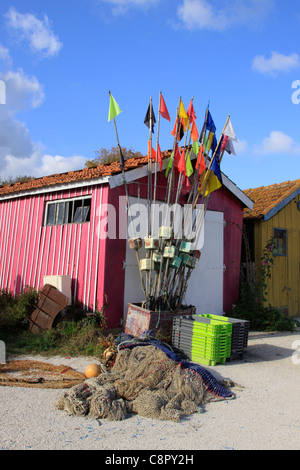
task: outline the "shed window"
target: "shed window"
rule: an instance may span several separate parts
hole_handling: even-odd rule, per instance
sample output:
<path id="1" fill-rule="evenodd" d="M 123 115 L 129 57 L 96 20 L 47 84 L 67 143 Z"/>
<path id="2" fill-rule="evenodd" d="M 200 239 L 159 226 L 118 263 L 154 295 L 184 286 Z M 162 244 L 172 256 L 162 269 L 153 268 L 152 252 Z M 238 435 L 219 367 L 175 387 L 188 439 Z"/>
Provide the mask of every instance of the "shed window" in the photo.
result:
<path id="1" fill-rule="evenodd" d="M 274 228 L 273 231 L 273 236 L 275 244 L 275 249 L 274 247 L 273 254 L 276 256 L 286 256 L 287 254 L 287 230 L 285 229 L 280 229 Z"/>
<path id="2" fill-rule="evenodd" d="M 55 202 L 47 202 L 46 204 L 45 225 L 59 225 L 73 223 L 82 223 L 90 221 L 91 197 L 80 198 L 54 201 Z"/>

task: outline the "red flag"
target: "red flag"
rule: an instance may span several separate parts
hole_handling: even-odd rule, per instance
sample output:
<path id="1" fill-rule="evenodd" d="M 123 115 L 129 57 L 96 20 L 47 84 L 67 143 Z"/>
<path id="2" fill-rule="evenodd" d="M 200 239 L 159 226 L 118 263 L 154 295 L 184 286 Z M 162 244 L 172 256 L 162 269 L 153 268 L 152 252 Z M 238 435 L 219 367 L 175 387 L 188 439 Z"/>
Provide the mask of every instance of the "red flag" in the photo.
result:
<path id="1" fill-rule="evenodd" d="M 177 144 L 175 145 L 174 160 L 174 167 L 178 168 L 179 163 L 180 159 L 180 154 L 179 149 Z"/>
<path id="2" fill-rule="evenodd" d="M 189 123 L 195 122 L 196 118 L 197 120 L 195 113 L 193 105 L 193 100 L 191 100 L 191 101 L 188 108 L 187 113 L 188 118 L 189 116 Z"/>
<path id="3" fill-rule="evenodd" d="M 159 164 L 160 170 L 161 172 L 162 168 L 162 162 L 163 164 L 162 156 L 160 148 L 160 146 L 158 143 L 157 150 L 157 160 Z"/>
<path id="4" fill-rule="evenodd" d="M 185 175 L 186 175 L 186 167 L 185 154 L 185 150 L 184 148 L 181 154 L 180 159 L 177 167 L 179 171 L 179 172 Z"/>
<path id="5" fill-rule="evenodd" d="M 228 140 L 228 136 L 226 135 L 224 135 L 222 141 L 221 150 L 221 154 L 224 151 L 227 145 Z"/>
<path id="6" fill-rule="evenodd" d="M 160 106 L 159 111 L 161 115 L 161 116 L 169 121 L 171 120 L 169 114 L 163 97 L 161 93 L 160 98 Z"/>
<path id="7" fill-rule="evenodd" d="M 199 172 L 199 177 L 203 172 L 205 169 L 206 171 L 206 167 L 204 159 L 203 150 L 203 146 L 201 145 L 198 156 L 197 161 L 195 167 L 197 170 L 200 165 Z"/>
<path id="8" fill-rule="evenodd" d="M 156 157 L 156 153 L 154 149 L 153 148 L 152 146 L 152 153 L 151 150 L 151 143 L 149 139 L 148 144 L 148 152 L 147 157 L 148 155 L 148 161 L 151 155 L 152 159 L 152 161 L 155 161 Z"/>
<path id="9" fill-rule="evenodd" d="M 195 120 L 192 125 L 191 136 L 193 142 L 197 141 L 199 137 L 199 135 L 196 125 Z"/>
<path id="10" fill-rule="evenodd" d="M 182 187 L 182 191 L 181 191 L 183 195 L 189 193 L 189 192 L 191 188 L 191 186 L 188 176 L 186 175 L 184 179 Z"/>

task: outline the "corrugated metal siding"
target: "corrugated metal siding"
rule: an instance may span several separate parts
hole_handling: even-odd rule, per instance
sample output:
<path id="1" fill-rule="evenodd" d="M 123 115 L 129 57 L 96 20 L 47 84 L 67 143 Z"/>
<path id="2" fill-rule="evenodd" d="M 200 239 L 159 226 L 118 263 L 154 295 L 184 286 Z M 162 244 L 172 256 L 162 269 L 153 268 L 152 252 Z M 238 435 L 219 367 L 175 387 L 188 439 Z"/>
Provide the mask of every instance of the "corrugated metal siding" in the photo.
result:
<path id="1" fill-rule="evenodd" d="M 108 186 L 106 185 L 92 187 L 64 192 L 60 192 L 8 200 L 0 204 L 0 287 L 16 294 L 20 293 L 26 286 L 31 286 L 37 289 L 43 287 L 43 275 L 70 275 L 72 279 L 72 293 L 75 299 L 93 310 L 96 301 L 101 308 L 103 301 L 103 265 L 105 241 L 99 239 L 98 234 L 100 217 L 97 211 L 103 201 L 107 200 Z M 47 201 L 83 196 L 92 195 L 91 215 L 89 223 L 45 226 L 44 221 L 45 206 Z"/>

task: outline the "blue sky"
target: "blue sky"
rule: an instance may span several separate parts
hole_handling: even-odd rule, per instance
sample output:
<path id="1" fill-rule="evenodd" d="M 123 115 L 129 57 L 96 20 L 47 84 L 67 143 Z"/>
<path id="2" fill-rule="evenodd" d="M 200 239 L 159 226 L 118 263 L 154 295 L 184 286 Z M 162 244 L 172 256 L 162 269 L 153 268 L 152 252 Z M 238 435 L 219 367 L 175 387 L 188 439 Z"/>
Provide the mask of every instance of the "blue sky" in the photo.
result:
<path id="1" fill-rule="evenodd" d="M 241 190 L 300 178 L 300 7 L 296 0 L 210 0 L 0 0 L 0 79 L 6 88 L 5 100 L 0 86 L 0 172 L 2 178 L 23 175 L 40 176 L 82 168 L 86 160 L 95 157 L 94 150 L 117 145 L 113 122 L 108 122 L 109 89 L 123 111 L 116 119 L 120 144 L 146 154 L 149 134 L 144 119 L 151 96 L 156 117 L 160 90 L 163 95 L 171 117 L 171 122 L 162 119 L 160 129 L 160 147 L 167 150 L 173 146 L 172 131 L 180 96 L 186 108 L 193 96 L 198 129 L 201 130 L 208 101 L 219 137 L 229 113 L 239 143 L 235 144 L 236 156 L 225 154 L 221 166 L 222 170 Z"/>

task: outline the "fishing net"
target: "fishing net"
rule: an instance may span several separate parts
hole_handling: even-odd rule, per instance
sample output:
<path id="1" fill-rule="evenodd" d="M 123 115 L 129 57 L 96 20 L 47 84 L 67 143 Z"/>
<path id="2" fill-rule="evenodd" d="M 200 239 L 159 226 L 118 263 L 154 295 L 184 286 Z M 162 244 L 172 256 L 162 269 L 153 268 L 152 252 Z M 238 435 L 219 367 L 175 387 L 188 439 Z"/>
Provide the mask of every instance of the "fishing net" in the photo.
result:
<path id="1" fill-rule="evenodd" d="M 14 361 L 10 361 L 5 364 L 0 364 L 0 385 L 3 386 L 24 387 L 39 388 L 49 388 L 53 389 L 70 388 L 77 384 L 82 383 L 85 379 L 84 374 L 80 373 L 65 365 L 55 365 L 45 362 L 30 360 L 16 360 Z"/>
<path id="2" fill-rule="evenodd" d="M 170 357 L 171 353 L 163 347 L 147 343 L 143 344 L 130 342 L 121 346 L 116 356 L 116 360 L 111 370 L 100 374 L 97 378 L 88 379 L 66 391 L 57 404 L 58 409 L 67 411 L 70 415 L 85 416 L 97 419 L 102 418 L 112 420 L 123 420 L 131 413 L 135 413 L 141 416 L 163 420 L 168 420 L 178 422 L 184 416 L 197 412 L 200 405 L 212 400 L 221 399 L 232 397 L 232 393 L 218 384 L 214 378 L 210 376 L 211 383 L 196 369 L 186 363 L 179 362 Z M 219 390 L 215 388 L 217 383 Z"/>

